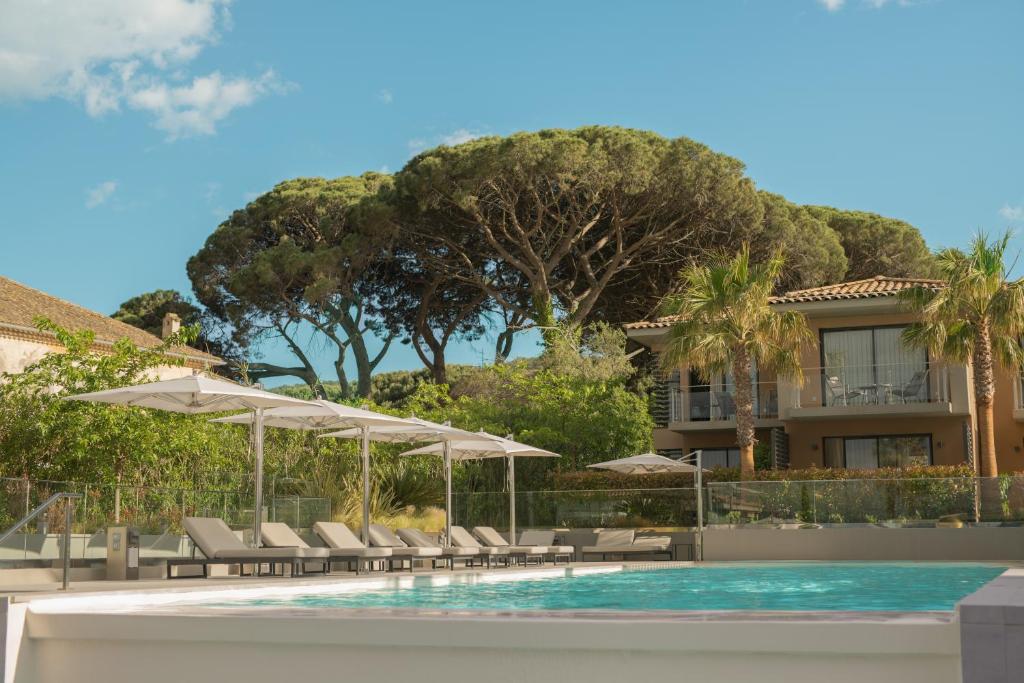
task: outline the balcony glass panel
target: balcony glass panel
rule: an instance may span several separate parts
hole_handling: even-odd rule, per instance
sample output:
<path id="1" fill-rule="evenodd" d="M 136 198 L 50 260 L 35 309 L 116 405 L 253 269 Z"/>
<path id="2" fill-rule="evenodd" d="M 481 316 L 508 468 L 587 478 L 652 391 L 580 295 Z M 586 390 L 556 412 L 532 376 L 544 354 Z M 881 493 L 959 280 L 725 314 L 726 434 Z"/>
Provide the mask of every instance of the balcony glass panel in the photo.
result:
<path id="1" fill-rule="evenodd" d="M 821 370 L 821 388 L 824 406 L 842 406 L 872 403 L 916 402 L 929 400 L 928 372 L 929 366 L 926 350 L 907 347 L 902 340 L 903 327 L 883 327 L 876 328 L 845 330 L 824 330 L 821 336 L 823 366 Z"/>

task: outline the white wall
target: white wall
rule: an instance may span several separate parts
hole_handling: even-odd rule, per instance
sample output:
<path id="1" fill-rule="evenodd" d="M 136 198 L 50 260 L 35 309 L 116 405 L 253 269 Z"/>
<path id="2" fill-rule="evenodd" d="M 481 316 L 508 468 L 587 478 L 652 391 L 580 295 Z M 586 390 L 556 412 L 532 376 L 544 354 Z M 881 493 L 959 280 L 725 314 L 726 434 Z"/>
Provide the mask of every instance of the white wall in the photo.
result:
<path id="1" fill-rule="evenodd" d="M 26 683 L 46 681 L 107 682 L 114 680 L 144 680 L 150 683 L 235 680 L 255 683 L 300 680 L 372 680 L 449 681 L 469 678 L 509 682 L 672 681 L 787 683 L 863 683 L 867 681 L 911 683 L 959 683 L 959 637 L 956 623 L 908 618 L 903 621 L 759 621 L 748 618 L 717 621 L 634 618 L 596 619 L 555 617 L 430 615 L 426 617 L 358 617 L 335 609 L 302 614 L 277 612 L 242 615 L 221 610 L 216 614 L 29 614 L 15 682 Z"/>

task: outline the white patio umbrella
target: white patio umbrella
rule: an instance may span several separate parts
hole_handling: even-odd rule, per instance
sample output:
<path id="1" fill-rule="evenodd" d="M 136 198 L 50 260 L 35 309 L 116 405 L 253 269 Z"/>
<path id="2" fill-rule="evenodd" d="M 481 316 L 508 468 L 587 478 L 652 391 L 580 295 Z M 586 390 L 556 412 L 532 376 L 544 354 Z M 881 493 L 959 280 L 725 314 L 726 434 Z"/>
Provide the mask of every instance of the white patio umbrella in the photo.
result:
<path id="1" fill-rule="evenodd" d="M 388 426 L 372 427 L 362 432 L 351 429 L 320 435 L 321 438 L 363 438 L 375 441 L 393 443 L 416 442 L 441 442 L 443 450 L 446 485 L 446 507 L 445 542 L 450 545 L 451 529 L 451 441 L 479 439 L 480 435 L 475 433 L 413 417 L 404 419 L 411 426 Z M 363 532 L 364 542 L 368 541 L 369 513 L 368 507 L 364 507 L 364 521 Z M 369 501 L 367 496 L 363 501 Z"/>
<path id="2" fill-rule="evenodd" d="M 305 406 L 309 403 L 302 400 L 223 380 L 196 374 L 191 376 L 70 396 L 66 399 L 140 407 L 194 414 L 246 409 L 255 411 L 254 420 L 255 482 L 254 486 L 255 502 L 253 533 L 253 546 L 259 546 L 263 492 L 263 414 L 266 409 L 287 406 Z"/>
<path id="3" fill-rule="evenodd" d="M 352 438 L 361 438 L 361 459 L 363 491 L 363 542 L 368 543 L 370 483 L 369 474 L 370 457 L 369 438 L 370 428 L 377 427 L 404 428 L 411 429 L 419 427 L 415 423 L 405 419 L 318 399 L 303 406 L 287 406 L 266 411 L 263 417 L 263 425 L 274 427 L 305 430 L 355 428 Z M 216 422 L 240 424 L 250 424 L 255 418 L 254 412 L 210 420 Z"/>
<path id="4" fill-rule="evenodd" d="M 514 463 L 516 457 L 560 457 L 559 454 L 480 431 L 474 440 L 449 441 L 452 460 L 474 460 L 503 457 L 507 459 L 507 466 L 509 491 L 510 537 L 514 540 L 516 536 L 515 475 Z M 443 444 L 437 443 L 408 451 L 401 454 L 405 456 L 426 455 L 443 455 Z M 450 490 L 450 468 L 446 473 L 449 479 L 447 486 Z"/>
<path id="5" fill-rule="evenodd" d="M 605 469 L 622 473 L 636 475 L 676 472 L 686 472 L 695 474 L 694 482 L 696 497 L 697 519 L 697 546 L 693 557 L 698 560 L 702 559 L 703 509 L 702 490 L 702 473 L 708 471 L 702 468 L 701 459 L 702 451 L 696 450 L 686 456 L 686 458 L 694 457 L 695 465 L 681 460 L 676 460 L 654 453 L 647 453 L 615 460 L 588 465 L 588 468 Z"/>

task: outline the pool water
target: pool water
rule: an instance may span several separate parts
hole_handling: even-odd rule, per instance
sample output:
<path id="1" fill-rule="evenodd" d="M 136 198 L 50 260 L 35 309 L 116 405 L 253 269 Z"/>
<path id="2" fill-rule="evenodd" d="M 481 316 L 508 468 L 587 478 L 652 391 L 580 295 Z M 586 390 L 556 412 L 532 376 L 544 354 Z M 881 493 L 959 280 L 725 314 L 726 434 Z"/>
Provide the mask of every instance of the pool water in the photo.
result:
<path id="1" fill-rule="evenodd" d="M 576 575 L 532 575 L 516 578 L 513 571 L 480 582 L 466 576 L 416 578 L 401 585 L 369 586 L 362 590 L 339 593 L 294 595 L 277 599 L 258 599 L 221 605 L 312 607 L 474 610 L 604 610 L 621 611 L 702 610 L 811 611 L 951 611 L 959 600 L 1001 574 L 1006 567 L 966 563 L 788 563 L 784 564 L 716 565 L 643 571 L 626 570 Z"/>

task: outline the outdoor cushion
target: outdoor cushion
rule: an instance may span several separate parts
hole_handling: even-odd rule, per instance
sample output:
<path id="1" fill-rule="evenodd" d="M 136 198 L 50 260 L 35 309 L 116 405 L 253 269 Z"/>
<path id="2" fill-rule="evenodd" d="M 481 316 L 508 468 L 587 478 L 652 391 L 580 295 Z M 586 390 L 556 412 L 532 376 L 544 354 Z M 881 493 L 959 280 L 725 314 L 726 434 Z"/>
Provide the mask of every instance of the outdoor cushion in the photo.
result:
<path id="1" fill-rule="evenodd" d="M 461 547 L 465 547 L 482 548 L 481 544 L 468 532 L 462 526 L 451 526 L 451 539 L 454 545 Z"/>
<path id="2" fill-rule="evenodd" d="M 286 524 L 274 522 L 263 522 L 261 525 L 261 535 L 262 541 L 265 546 L 276 547 L 285 547 L 308 548 L 308 544 Z"/>
<path id="3" fill-rule="evenodd" d="M 621 529 L 617 530 L 610 530 L 598 531 L 595 546 L 626 546 L 631 545 L 634 541 L 635 531 L 631 529 Z"/>
<path id="4" fill-rule="evenodd" d="M 540 546 L 550 546 L 554 544 L 555 533 L 553 531 L 533 530 L 527 530 L 520 533 L 519 542 L 520 545 Z"/>
<path id="5" fill-rule="evenodd" d="M 436 547 L 441 547 L 428 537 L 420 529 L 406 528 L 400 528 L 396 530 L 396 535 L 410 547 L 419 547 L 423 548 Z"/>
<path id="6" fill-rule="evenodd" d="M 615 546 L 611 545 L 597 546 L 586 546 L 582 548 L 582 552 L 586 554 L 625 554 L 632 553 L 636 554 L 656 552 L 663 552 L 669 550 L 670 544 L 659 545 L 651 544 L 633 544 L 631 545 Z"/>
<path id="7" fill-rule="evenodd" d="M 212 518 L 186 517 L 181 521 L 185 531 L 206 557 L 212 558 L 217 551 L 232 549 L 245 550 L 249 549 L 220 518 Z"/>
<path id="8" fill-rule="evenodd" d="M 510 545 L 496 530 L 491 527 L 485 526 L 478 526 L 473 528 L 473 534 L 485 544 L 494 547 L 502 547 Z"/>
<path id="9" fill-rule="evenodd" d="M 345 524 L 337 522 L 316 522 L 313 527 L 313 531 L 330 547 L 351 549 L 356 548 L 366 548 L 362 542 Z"/>
<path id="10" fill-rule="evenodd" d="M 393 553 L 391 548 L 375 548 L 356 547 L 354 548 L 325 548 L 329 553 L 331 557 L 345 558 L 350 557 L 355 557 L 364 559 L 383 558 L 391 557 Z"/>
<path id="11" fill-rule="evenodd" d="M 438 547 L 416 547 L 401 546 L 388 548 L 392 551 L 392 557 L 440 557 L 442 554 L 442 548 Z"/>
<path id="12" fill-rule="evenodd" d="M 264 547 L 262 548 L 249 548 L 218 550 L 214 552 L 212 556 L 206 556 L 215 559 L 310 559 L 323 559 L 329 557 L 328 550 L 323 548 L 300 548 L 288 547 L 282 548 Z"/>
<path id="13" fill-rule="evenodd" d="M 508 550 L 511 554 L 542 555 L 546 554 L 550 551 L 547 546 L 518 546 L 507 546 Z"/>
<path id="14" fill-rule="evenodd" d="M 633 544 L 636 545 L 666 547 L 671 546 L 671 537 L 667 536 L 644 536 L 634 538 Z"/>
<path id="15" fill-rule="evenodd" d="M 369 525 L 369 538 L 372 545 L 382 547 L 406 547 L 406 543 L 398 537 L 389 529 L 380 525 L 374 524 Z"/>
<path id="16" fill-rule="evenodd" d="M 543 546 L 546 548 L 546 554 L 571 554 L 575 552 L 575 547 L 566 545 L 554 545 L 555 539 L 555 535 L 554 531 L 533 530 L 522 532 L 519 541 L 520 545 Z"/>
<path id="17" fill-rule="evenodd" d="M 509 554 L 509 547 L 489 547 L 467 548 L 459 546 L 459 550 L 473 550 L 477 551 L 477 554 L 491 556 L 503 556 Z"/>
<path id="18" fill-rule="evenodd" d="M 402 528 L 397 530 L 397 535 L 411 547 L 420 548 L 437 548 L 442 550 L 444 555 L 463 556 L 471 556 L 479 554 L 479 549 L 474 547 L 455 547 L 443 548 L 432 540 L 424 533 L 420 529 Z"/>

